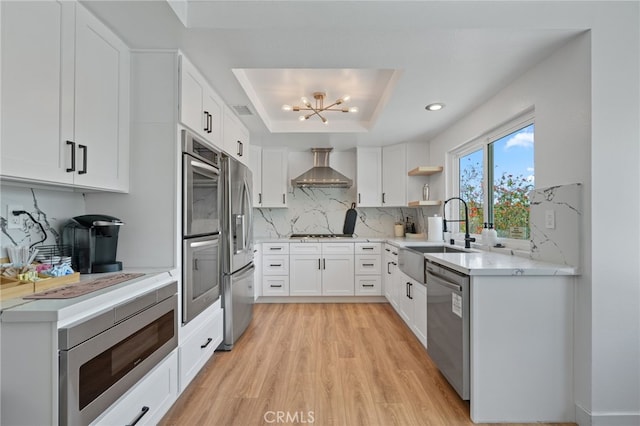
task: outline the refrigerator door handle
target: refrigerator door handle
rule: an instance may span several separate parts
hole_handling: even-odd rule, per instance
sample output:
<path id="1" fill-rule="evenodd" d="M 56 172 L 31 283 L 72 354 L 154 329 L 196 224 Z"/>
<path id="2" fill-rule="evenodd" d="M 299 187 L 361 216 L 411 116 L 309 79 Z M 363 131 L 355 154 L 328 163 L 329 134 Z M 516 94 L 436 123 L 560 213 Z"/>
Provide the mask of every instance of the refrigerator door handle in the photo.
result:
<path id="1" fill-rule="evenodd" d="M 246 236 L 246 226 L 245 215 L 241 214 L 237 214 L 234 221 L 235 225 L 234 240 L 235 238 L 235 253 L 240 253 L 245 250 L 247 245 Z"/>

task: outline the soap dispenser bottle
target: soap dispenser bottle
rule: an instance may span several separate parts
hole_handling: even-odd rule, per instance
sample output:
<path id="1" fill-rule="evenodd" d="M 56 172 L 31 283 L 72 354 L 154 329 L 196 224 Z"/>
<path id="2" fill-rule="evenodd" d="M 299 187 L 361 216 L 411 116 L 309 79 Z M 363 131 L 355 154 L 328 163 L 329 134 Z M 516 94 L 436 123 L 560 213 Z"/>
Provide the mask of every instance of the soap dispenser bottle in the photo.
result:
<path id="1" fill-rule="evenodd" d="M 490 245 L 488 231 L 488 223 L 484 222 L 486 223 L 483 223 L 483 228 L 481 232 L 481 240 L 483 245 L 487 245 L 488 246 Z"/>
<path id="2" fill-rule="evenodd" d="M 494 228 L 494 224 L 493 223 L 489 223 L 489 227 L 488 232 L 487 231 L 489 244 L 492 247 L 496 246 L 498 242 L 497 232 Z"/>

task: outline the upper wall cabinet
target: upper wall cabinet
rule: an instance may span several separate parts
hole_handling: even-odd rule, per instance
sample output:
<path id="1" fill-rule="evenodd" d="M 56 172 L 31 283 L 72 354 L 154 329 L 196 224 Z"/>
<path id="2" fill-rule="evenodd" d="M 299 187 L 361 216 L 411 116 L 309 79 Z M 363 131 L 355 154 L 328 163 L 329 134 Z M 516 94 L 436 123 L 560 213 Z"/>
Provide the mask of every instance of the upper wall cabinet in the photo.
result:
<path id="1" fill-rule="evenodd" d="M 118 37 L 78 3 L 56 2 L 2 2 L 2 175 L 4 179 L 124 192 L 128 191 L 129 173 L 129 50 Z"/>
<path id="2" fill-rule="evenodd" d="M 372 148 L 357 147 L 356 181 L 358 194 L 357 202 L 359 207 L 380 207 L 382 200 L 382 153 L 381 148 L 376 147 Z"/>
<path id="3" fill-rule="evenodd" d="M 381 148 L 357 148 L 357 175 L 358 207 L 394 207 L 407 205 L 407 189 L 406 168 L 407 148 L 405 143 Z"/>
<path id="4" fill-rule="evenodd" d="M 230 108 L 225 105 L 224 107 L 223 128 L 223 148 L 225 152 L 239 161 L 248 166 L 250 153 L 249 146 L 249 132 Z"/>
<path id="5" fill-rule="evenodd" d="M 181 55 L 179 64 L 180 82 L 180 122 L 217 147 L 223 150 L 222 135 L 222 101 L 208 84 L 204 78 L 192 64 L 187 60 L 185 56 Z"/>
<path id="6" fill-rule="evenodd" d="M 286 148 L 263 148 L 251 146 L 250 166 L 253 176 L 253 207 L 276 208 L 286 208 L 287 204 L 288 152 Z"/>

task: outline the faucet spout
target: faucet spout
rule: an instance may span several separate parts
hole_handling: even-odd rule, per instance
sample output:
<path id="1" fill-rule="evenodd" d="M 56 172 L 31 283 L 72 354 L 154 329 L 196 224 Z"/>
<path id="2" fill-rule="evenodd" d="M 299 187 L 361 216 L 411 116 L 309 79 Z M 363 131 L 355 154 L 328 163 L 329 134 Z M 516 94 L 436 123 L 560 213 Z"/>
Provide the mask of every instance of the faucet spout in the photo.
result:
<path id="1" fill-rule="evenodd" d="M 465 212 L 465 216 L 464 220 L 465 226 L 465 248 L 471 248 L 470 242 L 476 242 L 476 238 L 470 236 L 469 231 L 469 226 L 468 207 L 466 202 L 462 198 L 458 197 L 453 197 L 446 200 L 443 205 L 443 231 L 447 233 L 447 228 L 446 224 L 447 222 L 445 214 L 446 210 L 446 204 L 453 200 L 457 200 L 463 204 Z M 451 222 L 460 222 L 464 221 L 459 219 L 457 220 L 448 220 Z"/>

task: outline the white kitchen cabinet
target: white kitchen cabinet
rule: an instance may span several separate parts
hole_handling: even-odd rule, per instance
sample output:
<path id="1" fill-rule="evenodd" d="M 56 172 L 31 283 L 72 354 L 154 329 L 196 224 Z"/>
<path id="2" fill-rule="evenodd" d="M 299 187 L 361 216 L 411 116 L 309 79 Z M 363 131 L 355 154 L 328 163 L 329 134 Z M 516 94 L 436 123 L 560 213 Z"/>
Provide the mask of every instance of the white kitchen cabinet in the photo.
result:
<path id="1" fill-rule="evenodd" d="M 253 177 L 253 184 L 254 192 L 253 197 L 254 207 L 275 208 L 287 208 L 288 168 L 288 150 L 285 148 L 261 148 L 251 146 L 251 156 L 250 161 Z"/>
<path id="2" fill-rule="evenodd" d="M 354 272 L 354 243 L 290 243 L 290 296 L 353 296 L 355 292 L 354 285 L 355 281 Z"/>
<path id="3" fill-rule="evenodd" d="M 289 296 L 289 275 L 290 271 L 289 264 L 289 243 L 281 242 L 276 243 L 262 243 L 262 296 Z"/>
<path id="4" fill-rule="evenodd" d="M 394 207 L 407 205 L 407 149 L 406 144 L 398 144 L 381 148 L 377 147 L 370 148 L 357 147 L 357 175 L 358 207 Z"/>
<path id="5" fill-rule="evenodd" d="M 356 160 L 356 182 L 358 194 L 358 198 L 357 202 L 359 207 L 380 207 L 382 199 L 382 150 L 378 147 L 357 147 Z"/>
<path id="6" fill-rule="evenodd" d="M 401 284 L 400 272 L 398 268 L 398 248 L 390 244 L 385 244 L 385 249 L 384 280 L 384 295 L 397 312 L 398 310 L 398 295 Z"/>
<path id="7" fill-rule="evenodd" d="M 250 136 L 249 132 L 239 119 L 227 105 L 224 106 L 223 121 L 223 150 L 232 157 L 249 167 L 250 147 Z"/>
<path id="8" fill-rule="evenodd" d="M 174 351 L 126 394 L 91 424 L 96 425 L 134 424 L 139 425 L 157 425 L 164 415 L 171 407 L 178 395 L 178 360 L 177 351 Z"/>
<path id="9" fill-rule="evenodd" d="M 406 144 L 399 144 L 395 145 L 382 147 L 382 206 L 387 207 L 407 206 L 407 176 L 406 172 L 407 156 L 407 148 Z"/>
<path id="10" fill-rule="evenodd" d="M 223 150 L 222 131 L 222 122 L 223 118 L 222 101 L 195 67 L 184 55 L 180 55 L 179 73 L 180 77 L 179 113 L 180 122 L 218 148 Z"/>
<path id="11" fill-rule="evenodd" d="M 180 387 L 180 392 L 184 391 L 188 385 L 211 357 L 216 349 L 223 340 L 223 309 L 220 308 L 220 298 L 218 301 L 208 308 L 187 324 L 183 326 L 180 332 L 179 359 Z"/>
<path id="12" fill-rule="evenodd" d="M 355 295 L 382 295 L 381 281 L 382 243 L 355 243 Z"/>
<path id="13" fill-rule="evenodd" d="M 401 292 L 398 304 L 399 307 L 398 312 L 401 317 L 422 344 L 426 347 L 427 322 L 426 313 L 427 308 L 426 291 L 425 285 L 416 281 L 400 271 Z"/>
<path id="14" fill-rule="evenodd" d="M 67 2 L 32 3 L 28 2 L 2 2 L 2 139 L 3 143 L 2 178 L 85 188 L 127 192 L 129 180 L 129 50 L 117 36 L 79 4 Z"/>

